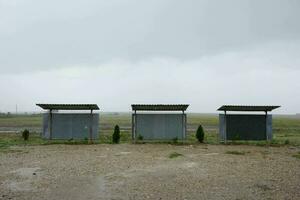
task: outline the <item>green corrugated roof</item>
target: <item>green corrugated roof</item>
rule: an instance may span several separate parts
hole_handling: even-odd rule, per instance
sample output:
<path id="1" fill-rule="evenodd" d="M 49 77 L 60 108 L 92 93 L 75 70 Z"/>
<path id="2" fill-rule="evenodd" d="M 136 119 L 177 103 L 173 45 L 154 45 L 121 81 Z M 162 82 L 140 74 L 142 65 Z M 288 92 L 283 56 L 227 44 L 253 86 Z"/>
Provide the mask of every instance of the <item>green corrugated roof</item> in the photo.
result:
<path id="1" fill-rule="evenodd" d="M 221 106 L 218 110 L 219 111 L 271 111 L 275 109 L 281 107 L 279 106 L 262 106 L 246 105 L 225 105 Z"/>
<path id="2" fill-rule="evenodd" d="M 188 107 L 190 105 L 186 104 L 132 104 L 132 110 L 147 111 L 185 111 Z"/>
<path id="3" fill-rule="evenodd" d="M 97 104 L 35 104 L 38 106 L 42 108 L 43 109 L 50 110 L 99 110 L 99 108 Z"/>

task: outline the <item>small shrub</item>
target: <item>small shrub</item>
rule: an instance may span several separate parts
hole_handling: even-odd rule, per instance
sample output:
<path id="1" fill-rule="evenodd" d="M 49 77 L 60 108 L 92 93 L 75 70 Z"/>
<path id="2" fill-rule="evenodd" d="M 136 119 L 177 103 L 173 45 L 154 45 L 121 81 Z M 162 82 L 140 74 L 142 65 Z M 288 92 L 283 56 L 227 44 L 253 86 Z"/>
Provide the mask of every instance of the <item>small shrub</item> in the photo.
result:
<path id="1" fill-rule="evenodd" d="M 233 140 L 240 140 L 241 138 L 239 134 L 235 134 Z"/>
<path id="2" fill-rule="evenodd" d="M 138 140 L 143 140 L 143 136 L 139 134 L 138 136 Z"/>
<path id="3" fill-rule="evenodd" d="M 184 155 L 176 152 L 174 152 L 170 154 L 169 157 L 170 159 L 175 158 L 182 156 Z"/>
<path id="4" fill-rule="evenodd" d="M 25 142 L 26 141 L 29 139 L 29 130 L 25 129 L 22 133 L 22 136 Z"/>
<path id="5" fill-rule="evenodd" d="M 176 144 L 178 143 L 178 137 L 174 137 L 172 140 L 173 143 Z"/>
<path id="6" fill-rule="evenodd" d="M 112 139 L 114 144 L 118 144 L 120 140 L 120 129 L 118 125 L 116 125 L 114 129 L 114 131 Z"/>
<path id="7" fill-rule="evenodd" d="M 286 145 L 290 144 L 290 142 L 287 138 L 284 143 Z"/>
<path id="8" fill-rule="evenodd" d="M 270 141 L 271 146 L 272 145 L 276 145 L 280 144 L 279 140 L 273 139 Z"/>
<path id="9" fill-rule="evenodd" d="M 204 131 L 202 125 L 199 125 L 199 126 L 196 133 L 196 137 L 200 143 L 203 143 L 204 139 Z"/>
<path id="10" fill-rule="evenodd" d="M 226 154 L 241 155 L 245 155 L 247 153 L 243 151 L 226 151 Z"/>

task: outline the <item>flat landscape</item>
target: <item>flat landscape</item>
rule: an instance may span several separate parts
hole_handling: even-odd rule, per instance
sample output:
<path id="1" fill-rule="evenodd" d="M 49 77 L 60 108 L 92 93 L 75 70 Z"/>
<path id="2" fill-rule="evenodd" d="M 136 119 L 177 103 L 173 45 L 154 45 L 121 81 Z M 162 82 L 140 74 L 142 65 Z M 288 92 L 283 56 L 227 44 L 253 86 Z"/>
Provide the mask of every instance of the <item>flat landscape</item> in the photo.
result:
<path id="1" fill-rule="evenodd" d="M 218 129 L 218 115 L 190 114 L 188 118 L 188 139 L 183 143 L 162 143 L 130 144 L 131 120 L 129 113 L 107 113 L 100 116 L 100 140 L 91 145 L 85 145 L 86 141 L 47 141 L 39 138 L 42 120 L 40 115 L 0 116 L 0 199 L 300 199 L 300 119 L 294 116 L 274 116 L 273 126 L 274 138 L 271 142 L 237 141 L 226 144 L 219 144 L 217 135 Z M 195 131 L 199 124 L 203 125 L 206 135 L 204 144 L 199 144 L 194 137 Z M 121 127 L 121 144 L 111 144 L 111 135 L 116 124 Z M 26 128 L 31 132 L 29 141 L 23 142 L 20 131 Z"/>

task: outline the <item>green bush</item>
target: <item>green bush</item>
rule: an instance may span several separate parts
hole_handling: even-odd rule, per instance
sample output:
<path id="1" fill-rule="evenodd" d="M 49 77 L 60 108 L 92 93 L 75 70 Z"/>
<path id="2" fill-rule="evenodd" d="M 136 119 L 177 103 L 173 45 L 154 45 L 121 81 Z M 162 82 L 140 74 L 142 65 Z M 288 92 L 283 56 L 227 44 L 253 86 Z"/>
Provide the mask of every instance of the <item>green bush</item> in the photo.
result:
<path id="1" fill-rule="evenodd" d="M 233 140 L 241 140 L 241 138 L 239 134 L 235 134 Z"/>
<path id="2" fill-rule="evenodd" d="M 285 145 L 291 144 L 290 143 L 290 142 L 287 138 L 284 143 L 285 143 Z"/>
<path id="3" fill-rule="evenodd" d="M 27 141 L 29 138 L 29 130 L 25 129 L 22 133 L 22 136 L 25 141 Z"/>
<path id="4" fill-rule="evenodd" d="M 176 152 L 174 152 L 170 154 L 169 157 L 169 158 L 173 159 L 171 158 L 176 158 L 184 155 Z"/>
<path id="5" fill-rule="evenodd" d="M 203 143 L 204 139 L 204 131 L 202 125 L 199 125 L 199 126 L 196 133 L 196 137 L 200 143 Z"/>
<path id="6" fill-rule="evenodd" d="M 174 144 L 177 144 L 178 142 L 178 137 L 174 137 L 172 140 Z"/>
<path id="7" fill-rule="evenodd" d="M 244 155 L 248 152 L 240 151 L 226 151 L 226 154 L 241 155 Z"/>
<path id="8" fill-rule="evenodd" d="M 143 140 L 143 136 L 139 134 L 138 136 L 138 140 L 142 140 L 141 141 Z"/>
<path id="9" fill-rule="evenodd" d="M 113 143 L 118 144 L 120 141 L 120 129 L 118 125 L 116 125 L 114 129 L 113 138 L 112 136 Z"/>

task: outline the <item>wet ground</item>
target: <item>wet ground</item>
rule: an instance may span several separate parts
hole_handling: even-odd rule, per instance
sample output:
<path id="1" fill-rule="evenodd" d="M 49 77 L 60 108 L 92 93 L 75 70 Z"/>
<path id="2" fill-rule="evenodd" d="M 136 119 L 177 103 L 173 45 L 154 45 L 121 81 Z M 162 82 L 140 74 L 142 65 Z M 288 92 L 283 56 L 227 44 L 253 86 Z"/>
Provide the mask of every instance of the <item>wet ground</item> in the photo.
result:
<path id="1" fill-rule="evenodd" d="M 300 159 L 292 156 L 299 153 L 300 148 L 294 147 L 265 147 L 234 145 L 188 145 L 184 146 L 163 144 L 123 144 L 117 145 L 102 144 L 98 145 L 52 145 L 11 147 L 8 151 L 0 153 L 0 199 L 106 199 L 300 199 Z M 170 158 L 170 154 L 175 154 L 174 158 Z"/>

